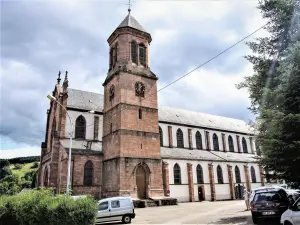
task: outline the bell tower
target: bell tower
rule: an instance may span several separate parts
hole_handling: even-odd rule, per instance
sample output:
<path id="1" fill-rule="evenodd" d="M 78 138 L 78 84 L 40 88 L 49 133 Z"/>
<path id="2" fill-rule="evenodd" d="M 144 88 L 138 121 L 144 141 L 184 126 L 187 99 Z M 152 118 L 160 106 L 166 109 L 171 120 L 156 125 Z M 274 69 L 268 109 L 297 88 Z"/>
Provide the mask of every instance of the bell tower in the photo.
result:
<path id="1" fill-rule="evenodd" d="M 151 36 L 130 13 L 130 8 L 127 16 L 108 38 L 108 43 L 110 47 L 109 56 L 109 68 L 107 76 L 103 84 L 104 88 L 103 143 L 103 187 L 102 192 L 104 196 L 110 196 L 129 195 L 143 199 L 153 197 L 163 196 L 162 167 L 158 123 L 157 84 L 158 77 L 150 70 L 150 50 Z"/>

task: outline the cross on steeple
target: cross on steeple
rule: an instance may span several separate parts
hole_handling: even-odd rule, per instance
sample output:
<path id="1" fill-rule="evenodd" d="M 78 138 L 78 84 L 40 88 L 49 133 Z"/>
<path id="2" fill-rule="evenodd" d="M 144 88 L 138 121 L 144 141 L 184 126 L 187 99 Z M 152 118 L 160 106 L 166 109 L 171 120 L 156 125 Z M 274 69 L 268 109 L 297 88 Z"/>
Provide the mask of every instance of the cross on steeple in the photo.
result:
<path id="1" fill-rule="evenodd" d="M 131 10 L 131 6 L 132 6 L 130 2 L 130 0 L 129 1 L 129 3 L 125 5 L 128 5 L 128 14 L 130 14 Z"/>

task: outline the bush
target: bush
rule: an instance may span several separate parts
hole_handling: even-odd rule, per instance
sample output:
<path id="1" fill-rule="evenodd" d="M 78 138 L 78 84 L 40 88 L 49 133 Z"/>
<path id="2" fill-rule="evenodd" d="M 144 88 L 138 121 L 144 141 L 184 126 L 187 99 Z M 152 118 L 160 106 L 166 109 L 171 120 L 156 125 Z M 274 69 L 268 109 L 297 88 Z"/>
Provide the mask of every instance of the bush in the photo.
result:
<path id="1" fill-rule="evenodd" d="M 8 160 L 6 159 L 4 159 L 0 161 L 0 169 L 5 168 L 3 167 L 8 167 L 10 164 Z"/>
<path id="2" fill-rule="evenodd" d="M 33 162 L 35 163 L 31 166 L 32 170 L 34 168 L 38 168 L 39 167 L 39 163 L 37 162 Z"/>
<path id="3" fill-rule="evenodd" d="M 97 202 L 90 197 L 75 200 L 66 196 L 54 196 L 52 190 L 47 190 L 43 189 L 41 190 L 32 190 L 16 196 L 11 196 L 1 197 L 0 202 L 0 225 L 5 224 L 14 224 L 10 221 L 16 221 L 18 225 L 57 225 L 72 225 L 76 224 L 85 225 L 92 225 L 95 221 L 97 210 Z"/>
<path id="4" fill-rule="evenodd" d="M 19 170 L 23 168 L 24 165 L 20 164 L 15 164 L 14 167 L 15 170 Z"/>
<path id="5" fill-rule="evenodd" d="M 11 169 L 7 166 L 3 167 L 0 169 L 0 180 L 4 178 L 9 175 L 12 175 L 12 173 Z"/>

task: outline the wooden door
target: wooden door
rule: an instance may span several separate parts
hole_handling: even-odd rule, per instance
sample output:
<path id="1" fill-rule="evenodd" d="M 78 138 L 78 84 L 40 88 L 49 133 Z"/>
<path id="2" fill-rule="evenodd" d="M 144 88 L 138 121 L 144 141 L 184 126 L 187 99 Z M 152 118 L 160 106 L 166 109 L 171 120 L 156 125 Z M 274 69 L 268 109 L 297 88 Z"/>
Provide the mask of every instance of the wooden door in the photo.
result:
<path id="1" fill-rule="evenodd" d="M 138 198 L 143 199 L 147 198 L 146 197 L 146 173 L 143 167 L 141 166 L 139 166 L 136 171 L 136 180 L 137 190 Z"/>

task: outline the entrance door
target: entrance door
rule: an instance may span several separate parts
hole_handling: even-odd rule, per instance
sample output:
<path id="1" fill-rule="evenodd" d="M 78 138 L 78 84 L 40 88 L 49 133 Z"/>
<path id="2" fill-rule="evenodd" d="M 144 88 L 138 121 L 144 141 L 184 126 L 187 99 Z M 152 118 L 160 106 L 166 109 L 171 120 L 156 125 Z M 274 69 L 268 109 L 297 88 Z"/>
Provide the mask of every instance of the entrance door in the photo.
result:
<path id="1" fill-rule="evenodd" d="M 137 190 L 138 198 L 143 199 L 147 198 L 146 197 L 146 173 L 143 167 L 141 166 L 139 166 L 136 171 L 136 180 Z"/>
<path id="2" fill-rule="evenodd" d="M 237 184 L 235 187 L 236 200 L 237 199 L 243 199 L 243 196 L 244 188 L 241 184 Z"/>
<path id="3" fill-rule="evenodd" d="M 203 201 L 204 199 L 203 194 L 203 190 L 201 186 L 198 186 L 198 195 L 199 201 Z"/>

